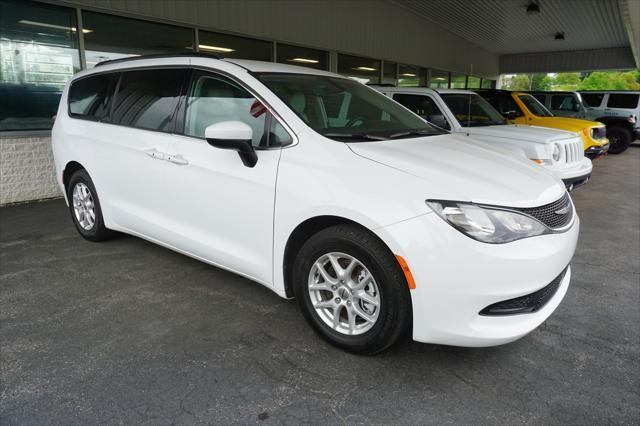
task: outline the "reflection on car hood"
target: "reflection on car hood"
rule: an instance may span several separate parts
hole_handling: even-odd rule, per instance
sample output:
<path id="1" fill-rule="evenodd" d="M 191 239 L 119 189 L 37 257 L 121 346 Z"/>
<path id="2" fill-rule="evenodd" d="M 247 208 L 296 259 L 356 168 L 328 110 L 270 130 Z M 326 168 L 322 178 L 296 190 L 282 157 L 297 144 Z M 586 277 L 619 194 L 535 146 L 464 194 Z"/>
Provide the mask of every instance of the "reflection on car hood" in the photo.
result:
<path id="1" fill-rule="evenodd" d="M 462 131 L 472 136 L 474 135 L 524 141 L 545 144 L 572 139 L 579 137 L 577 133 L 573 132 L 548 128 L 536 126 L 520 125 L 496 125 L 494 126 L 470 127 L 464 127 Z"/>
<path id="2" fill-rule="evenodd" d="M 583 129 L 588 128 L 605 126 L 601 123 L 587 120 L 565 117 L 559 117 L 539 117 L 535 118 L 535 123 L 540 126 L 562 129 L 563 130 L 567 130 L 578 133 L 582 132 Z"/>
<path id="3" fill-rule="evenodd" d="M 565 193 L 564 185 L 544 168 L 529 161 L 524 161 L 498 152 L 489 145 L 475 140 L 470 141 L 466 136 L 452 134 L 427 137 L 374 142 L 349 143 L 348 145 L 355 154 L 415 176 L 425 181 L 425 197 L 517 207 L 539 206 L 555 201 Z"/>

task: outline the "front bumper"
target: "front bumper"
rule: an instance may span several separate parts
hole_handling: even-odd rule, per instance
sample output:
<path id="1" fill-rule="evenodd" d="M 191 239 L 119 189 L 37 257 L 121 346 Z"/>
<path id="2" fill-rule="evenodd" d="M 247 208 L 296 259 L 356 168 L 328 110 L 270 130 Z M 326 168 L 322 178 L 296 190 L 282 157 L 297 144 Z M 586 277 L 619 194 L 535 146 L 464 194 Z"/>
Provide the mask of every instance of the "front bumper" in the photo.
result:
<path id="1" fill-rule="evenodd" d="M 566 293 L 571 277 L 571 271 L 569 267 L 553 296 L 535 312 L 509 316 L 488 316 L 479 314 L 483 309 L 495 303 L 531 294 L 547 286 L 566 268 L 574 254 L 579 230 L 579 220 L 576 214 L 574 223 L 566 232 L 529 238 L 505 244 L 487 244 L 476 241 L 457 231 L 433 212 L 422 216 L 379 229 L 375 231 L 389 246 L 395 254 L 400 254 L 407 261 L 417 286 L 411 292 L 413 311 L 413 337 L 416 341 L 449 345 L 474 347 L 498 345 L 513 341 L 529 333 L 545 321 L 558 306 Z"/>
<path id="2" fill-rule="evenodd" d="M 569 166 L 565 164 L 556 168 L 551 166 L 550 170 L 552 170 L 556 177 L 562 180 L 567 190 L 572 191 L 587 183 L 591 175 L 593 167 L 591 160 L 589 158 L 583 157 L 581 160 Z"/>
<path id="3" fill-rule="evenodd" d="M 598 146 L 594 145 L 585 150 L 585 156 L 592 160 L 607 154 L 608 150 L 609 150 L 610 144 L 608 141 L 606 144 Z"/>

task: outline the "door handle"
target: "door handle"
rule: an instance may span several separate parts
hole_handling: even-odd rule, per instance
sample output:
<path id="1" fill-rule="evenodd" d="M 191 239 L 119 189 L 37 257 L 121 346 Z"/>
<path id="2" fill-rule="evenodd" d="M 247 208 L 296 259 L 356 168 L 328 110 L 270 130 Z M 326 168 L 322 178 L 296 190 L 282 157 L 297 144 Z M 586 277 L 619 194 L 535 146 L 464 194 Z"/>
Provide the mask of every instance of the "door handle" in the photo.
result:
<path id="1" fill-rule="evenodd" d="M 190 162 L 181 155 L 171 155 L 166 159 L 171 162 L 178 165 L 188 165 L 189 163 Z"/>

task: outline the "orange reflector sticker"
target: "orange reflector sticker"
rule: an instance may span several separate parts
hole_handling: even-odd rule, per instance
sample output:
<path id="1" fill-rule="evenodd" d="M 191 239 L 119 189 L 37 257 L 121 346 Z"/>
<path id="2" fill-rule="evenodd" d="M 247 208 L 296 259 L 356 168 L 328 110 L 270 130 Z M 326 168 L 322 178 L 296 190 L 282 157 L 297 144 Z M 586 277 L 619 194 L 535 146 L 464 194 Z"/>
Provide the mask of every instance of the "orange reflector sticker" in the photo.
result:
<path id="1" fill-rule="evenodd" d="M 406 262 L 402 256 L 398 255 L 396 255 L 396 257 L 402 269 L 410 289 L 415 289 L 416 285 L 414 279 L 410 270 Z"/>
<path id="2" fill-rule="evenodd" d="M 532 161 L 538 164 L 541 164 L 542 162 L 541 160 L 537 159 L 532 159 Z"/>

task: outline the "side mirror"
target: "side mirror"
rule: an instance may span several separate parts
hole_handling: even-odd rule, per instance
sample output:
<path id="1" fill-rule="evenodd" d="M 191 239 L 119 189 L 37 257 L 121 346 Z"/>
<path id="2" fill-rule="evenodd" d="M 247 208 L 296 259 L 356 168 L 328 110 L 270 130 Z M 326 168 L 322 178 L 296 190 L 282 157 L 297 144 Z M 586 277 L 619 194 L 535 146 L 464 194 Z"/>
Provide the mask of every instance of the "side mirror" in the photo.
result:
<path id="1" fill-rule="evenodd" d="M 252 136 L 253 132 L 252 128 L 245 123 L 238 121 L 225 121 L 208 126 L 205 130 L 205 140 L 212 146 L 221 149 L 233 150 L 237 151 L 244 165 L 248 167 L 254 167 L 258 159 L 257 155 L 252 144 Z"/>
<path id="2" fill-rule="evenodd" d="M 425 117 L 427 121 L 441 128 L 448 129 L 449 129 L 449 127 L 448 123 L 443 115 L 439 114 L 435 114 L 433 115 L 429 115 Z"/>
<path id="3" fill-rule="evenodd" d="M 503 115 L 506 119 L 510 120 L 514 120 L 516 117 L 516 112 L 513 110 L 505 112 L 504 111 Z"/>

